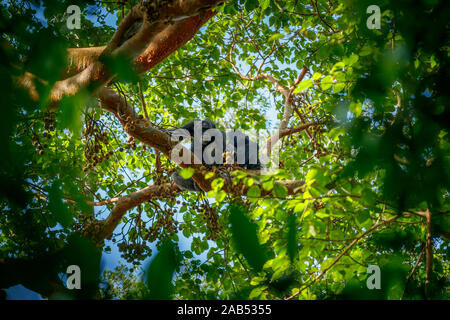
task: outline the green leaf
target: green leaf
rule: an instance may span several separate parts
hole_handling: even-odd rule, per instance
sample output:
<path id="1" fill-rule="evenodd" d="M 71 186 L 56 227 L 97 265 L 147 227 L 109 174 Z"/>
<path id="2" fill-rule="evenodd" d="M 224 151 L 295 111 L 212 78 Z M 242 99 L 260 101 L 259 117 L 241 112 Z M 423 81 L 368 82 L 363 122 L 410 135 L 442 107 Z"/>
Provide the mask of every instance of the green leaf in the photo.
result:
<path id="1" fill-rule="evenodd" d="M 296 216 L 292 214 L 291 215 L 289 215 L 287 226 L 288 224 L 288 234 L 287 238 L 288 242 L 287 247 L 287 251 L 291 262 L 293 262 L 297 254 L 298 249 L 298 245 L 296 235 L 297 235 Z"/>
<path id="2" fill-rule="evenodd" d="M 338 93 L 342 91 L 345 87 L 345 83 L 339 82 L 341 83 L 337 83 L 335 84 L 333 92 L 336 93 Z"/>
<path id="3" fill-rule="evenodd" d="M 313 237 L 315 237 L 317 233 L 316 232 L 315 228 L 314 228 L 313 224 L 310 224 L 309 226 L 308 233 Z"/>
<path id="4" fill-rule="evenodd" d="M 246 171 L 238 170 L 235 171 L 231 174 L 234 175 L 236 178 L 241 179 L 247 176 L 249 174 Z"/>
<path id="5" fill-rule="evenodd" d="M 267 41 L 270 42 L 271 42 L 284 38 L 284 35 L 279 33 L 274 33 L 276 34 L 273 34 L 269 37 Z"/>
<path id="6" fill-rule="evenodd" d="M 270 0 L 259 0 L 260 6 L 262 10 L 265 10 L 270 4 Z"/>
<path id="7" fill-rule="evenodd" d="M 293 91 L 296 93 L 302 92 L 303 91 L 311 87 L 312 87 L 313 83 L 312 79 L 308 79 L 303 81 L 299 84 L 299 86 Z"/>
<path id="8" fill-rule="evenodd" d="M 222 190 L 220 190 L 216 193 L 215 198 L 217 202 L 220 202 L 224 200 L 226 196 L 226 192 Z"/>
<path id="9" fill-rule="evenodd" d="M 184 237 L 189 238 L 191 235 L 191 231 L 187 228 L 183 228 L 182 233 Z"/>
<path id="10" fill-rule="evenodd" d="M 172 278 L 176 268 L 179 263 L 178 249 L 173 242 L 169 241 L 163 243 L 157 255 L 151 262 L 146 272 L 146 283 L 150 292 L 148 298 L 154 300 L 170 299 L 173 291 Z"/>
<path id="11" fill-rule="evenodd" d="M 346 61 L 347 65 L 351 66 L 356 63 L 359 59 L 358 55 L 354 54 L 351 55 L 351 56 L 346 59 Z"/>
<path id="12" fill-rule="evenodd" d="M 244 181 L 244 185 L 248 187 L 252 186 L 254 183 L 254 179 L 251 177 L 247 177 L 249 178 L 245 178 Z"/>
<path id="13" fill-rule="evenodd" d="M 111 73 L 116 74 L 117 78 L 125 82 L 137 82 L 139 79 L 134 71 L 133 72 L 132 62 L 128 59 L 123 56 L 114 56 L 114 57 L 106 55 L 100 59 L 105 65 L 106 67 Z"/>
<path id="14" fill-rule="evenodd" d="M 261 299 L 259 298 L 263 295 L 263 291 L 267 289 L 267 286 L 261 286 L 254 288 L 251 292 L 248 299 Z"/>
<path id="15" fill-rule="evenodd" d="M 306 205 L 304 202 L 299 202 L 301 203 L 296 204 L 294 208 L 294 212 L 297 213 L 303 213 L 304 210 Z"/>
<path id="16" fill-rule="evenodd" d="M 337 71 L 339 71 L 345 67 L 345 63 L 341 61 L 336 63 L 335 63 L 332 68 L 332 72 Z"/>
<path id="17" fill-rule="evenodd" d="M 184 179 L 188 179 L 192 177 L 195 172 L 195 169 L 191 168 L 184 168 L 179 171 L 180 176 Z"/>
<path id="18" fill-rule="evenodd" d="M 269 191 L 273 189 L 274 184 L 273 180 L 271 180 L 263 182 L 263 189 Z"/>
<path id="19" fill-rule="evenodd" d="M 357 117 L 359 117 L 361 115 L 362 111 L 362 104 L 361 102 L 357 102 L 353 101 L 350 103 L 349 110 Z"/>
<path id="20" fill-rule="evenodd" d="M 356 221 L 359 226 L 364 227 L 369 227 L 371 224 L 370 215 L 368 210 L 362 210 L 364 211 L 359 211 L 356 216 Z"/>
<path id="21" fill-rule="evenodd" d="M 261 192 L 260 188 L 256 185 L 254 185 L 250 187 L 247 192 L 247 196 L 250 197 L 255 198 L 259 198 L 261 196 Z"/>
<path id="22" fill-rule="evenodd" d="M 313 168 L 311 168 L 308 172 L 306 176 L 306 182 L 321 180 L 323 176 L 323 170 L 317 167 Z"/>
<path id="23" fill-rule="evenodd" d="M 82 111 L 85 106 L 91 103 L 91 100 L 89 96 L 85 91 L 82 91 L 77 94 L 73 96 L 64 97 L 61 101 L 57 113 L 57 126 L 59 130 L 69 129 L 73 133 L 75 137 L 79 137 L 81 129 Z"/>
<path id="24" fill-rule="evenodd" d="M 285 186 L 278 183 L 274 183 L 273 193 L 275 197 L 284 199 L 285 198 L 286 198 L 288 194 L 288 190 Z"/>
<path id="25" fill-rule="evenodd" d="M 363 202 L 369 207 L 371 207 L 375 205 L 376 203 L 377 197 L 375 192 L 374 192 L 370 189 L 367 188 L 363 190 L 361 196 Z"/>
<path id="26" fill-rule="evenodd" d="M 361 56 L 367 56 L 371 54 L 372 54 L 373 48 L 369 45 L 365 45 L 362 49 L 359 54 Z"/>
<path id="27" fill-rule="evenodd" d="M 214 173 L 213 172 L 209 172 L 204 175 L 205 179 L 209 179 L 213 177 L 214 175 Z"/>
<path id="28" fill-rule="evenodd" d="M 56 217 L 56 221 L 58 221 L 62 226 L 66 228 L 70 226 L 72 222 L 72 217 L 69 210 L 65 204 L 62 199 L 63 195 L 61 188 L 61 183 L 57 180 L 53 182 L 50 188 L 48 198 L 48 208 L 51 213 Z"/>
<path id="29" fill-rule="evenodd" d="M 248 217 L 244 215 L 245 210 L 241 207 L 234 204 L 230 206 L 230 218 L 232 238 L 237 249 L 246 259 L 252 268 L 257 271 L 261 271 L 267 259 L 265 251 L 258 241 L 257 230 L 256 224 L 250 221 Z"/>
<path id="30" fill-rule="evenodd" d="M 245 5 L 245 10 L 249 12 L 253 10 L 258 2 L 258 0 L 246 0 Z"/>
<path id="31" fill-rule="evenodd" d="M 314 73 L 312 77 L 314 80 L 318 80 L 322 75 L 321 73 L 316 73 L 318 72 Z"/>
<path id="32" fill-rule="evenodd" d="M 326 76 L 322 79 L 321 84 L 323 90 L 327 90 L 327 89 L 331 88 L 332 84 L 333 84 L 333 80 L 332 80 L 331 76 Z"/>
<path id="33" fill-rule="evenodd" d="M 217 178 L 213 180 L 211 184 L 212 189 L 217 192 L 217 191 L 222 189 L 224 185 L 224 180 L 221 178 Z"/>

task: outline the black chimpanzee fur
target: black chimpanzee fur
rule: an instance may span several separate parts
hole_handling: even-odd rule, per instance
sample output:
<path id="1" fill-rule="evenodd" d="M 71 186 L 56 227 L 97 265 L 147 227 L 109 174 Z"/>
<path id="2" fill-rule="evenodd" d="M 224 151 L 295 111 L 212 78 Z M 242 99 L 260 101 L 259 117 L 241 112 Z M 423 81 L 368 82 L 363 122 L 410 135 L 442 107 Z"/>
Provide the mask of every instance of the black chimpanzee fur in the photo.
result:
<path id="1" fill-rule="evenodd" d="M 241 168 L 255 170 L 261 169 L 261 164 L 258 155 L 258 148 L 257 144 L 249 139 L 249 137 L 241 132 L 236 132 L 233 138 L 232 146 L 227 139 L 226 132 L 216 129 L 216 125 L 211 120 L 193 120 L 181 127 L 170 130 L 172 133 L 177 129 L 183 129 L 187 131 L 192 139 L 191 146 L 191 150 L 197 158 L 202 159 L 202 165 L 223 166 L 223 156 L 218 156 L 222 160 L 219 162 L 212 162 L 205 161 L 205 157 L 203 157 L 205 149 L 209 147 L 216 147 L 224 152 L 232 150 L 234 157 L 234 162 L 238 164 Z M 196 191 L 202 191 L 192 178 L 184 179 L 175 171 L 171 176 L 172 179 L 181 190 Z M 222 135 L 222 140 L 223 144 L 221 147 L 217 145 L 220 141 L 217 142 L 213 134 L 208 134 L 209 129 L 214 129 Z M 194 131 L 195 123 L 199 126 L 196 130 L 199 130 L 201 124 L 201 135 L 196 136 Z M 193 149 L 195 144 L 202 145 L 198 150 Z M 238 155 L 243 152 L 244 150 L 244 154 Z M 214 153 L 211 154 L 214 158 Z"/>

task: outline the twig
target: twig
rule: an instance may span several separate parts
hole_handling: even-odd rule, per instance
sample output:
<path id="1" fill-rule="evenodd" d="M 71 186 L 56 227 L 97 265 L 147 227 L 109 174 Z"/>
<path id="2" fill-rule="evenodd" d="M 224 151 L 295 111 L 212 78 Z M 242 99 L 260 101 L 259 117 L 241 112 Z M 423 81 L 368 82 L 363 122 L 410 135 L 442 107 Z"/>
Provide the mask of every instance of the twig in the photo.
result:
<path id="1" fill-rule="evenodd" d="M 336 259 L 326 268 L 318 275 L 294 294 L 286 298 L 285 300 L 289 300 L 297 296 L 298 295 L 303 291 L 308 288 L 319 279 L 325 275 L 327 271 L 333 267 L 343 256 L 347 254 L 347 253 L 358 241 L 371 232 L 379 227 L 389 223 L 400 217 L 400 215 L 395 215 L 395 216 L 374 225 L 366 231 L 352 241 Z"/>
<path id="2" fill-rule="evenodd" d="M 142 105 L 142 107 L 145 119 L 148 120 L 149 120 L 149 117 L 147 112 L 146 105 L 144 97 L 140 83 L 139 81 L 138 84 L 139 95 Z"/>
<path id="3" fill-rule="evenodd" d="M 333 33 L 337 33 L 336 32 L 322 17 L 318 8 L 317 4 L 317 0 L 311 0 L 311 2 L 316 11 L 319 18 L 325 25 L 331 29 Z"/>
<path id="4" fill-rule="evenodd" d="M 402 300 L 406 290 L 406 285 L 410 280 L 415 272 L 423 256 L 424 250 L 422 250 L 419 255 L 414 266 L 410 272 L 406 281 L 404 290 L 402 296 L 400 300 Z"/>

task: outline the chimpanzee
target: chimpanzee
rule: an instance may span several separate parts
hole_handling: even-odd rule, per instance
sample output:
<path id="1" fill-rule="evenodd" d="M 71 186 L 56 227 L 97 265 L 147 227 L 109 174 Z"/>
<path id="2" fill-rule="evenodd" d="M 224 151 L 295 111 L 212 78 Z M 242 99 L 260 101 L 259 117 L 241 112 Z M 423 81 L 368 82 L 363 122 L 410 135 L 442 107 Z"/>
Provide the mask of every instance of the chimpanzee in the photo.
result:
<path id="1" fill-rule="evenodd" d="M 201 164 L 208 166 L 224 166 L 224 154 L 232 157 L 231 161 L 243 169 L 257 170 L 261 169 L 261 165 L 258 154 L 259 152 L 258 144 L 250 140 L 248 136 L 239 131 L 229 131 L 227 132 L 217 129 L 215 123 L 209 120 L 193 120 L 181 127 L 169 130 L 174 137 L 180 141 L 184 138 L 192 138 L 191 147 L 190 149 L 197 158 L 201 160 Z M 202 191 L 192 178 L 186 179 L 182 178 L 176 171 L 170 176 L 181 190 L 196 191 Z"/>

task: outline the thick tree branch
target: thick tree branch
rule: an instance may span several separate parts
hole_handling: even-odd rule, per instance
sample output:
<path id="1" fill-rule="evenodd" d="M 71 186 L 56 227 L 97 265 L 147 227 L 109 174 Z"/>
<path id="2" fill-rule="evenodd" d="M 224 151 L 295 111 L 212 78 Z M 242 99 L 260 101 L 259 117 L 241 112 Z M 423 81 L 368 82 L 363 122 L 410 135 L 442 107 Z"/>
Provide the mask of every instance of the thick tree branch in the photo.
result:
<path id="1" fill-rule="evenodd" d="M 146 71 L 160 62 L 192 38 L 201 26 L 215 14 L 211 9 L 223 1 L 217 0 L 182 0 L 174 2 L 167 6 L 161 6 L 158 12 L 151 15 L 137 4 L 122 21 L 113 37 L 106 47 L 75 49 L 69 50 L 69 59 L 75 64 L 68 70 L 68 74 L 72 74 L 77 69 L 82 71 L 66 79 L 56 82 L 50 91 L 50 101 L 53 107 L 62 97 L 75 94 L 84 88 L 100 88 L 114 77 L 97 58 L 101 56 L 109 56 L 114 57 L 121 56 L 133 61 L 135 70 L 140 73 Z M 140 19 L 144 19 L 142 25 L 137 33 L 129 39 L 122 43 L 124 34 L 129 26 Z M 36 90 L 32 90 L 35 85 L 20 79 L 19 84 L 28 84 L 27 88 L 32 98 L 36 101 L 40 98 Z M 179 19 L 172 25 L 173 21 Z"/>
<path id="2" fill-rule="evenodd" d="M 162 31 L 155 35 L 153 39 L 142 54 L 141 54 L 134 60 L 133 65 L 138 74 L 144 72 L 155 66 L 166 58 L 172 53 L 177 50 L 194 36 L 200 27 L 216 14 L 211 9 L 202 15 L 199 15 L 180 20 L 166 26 Z M 65 77 L 71 76 L 85 69 L 99 58 L 107 46 L 83 48 L 76 48 L 68 49 L 68 53 L 69 67 L 66 71 Z"/>
<path id="3" fill-rule="evenodd" d="M 102 242 L 106 238 L 110 237 L 125 213 L 130 209 L 140 204 L 145 201 L 156 198 L 165 198 L 169 193 L 173 193 L 179 191 L 176 185 L 172 183 L 166 183 L 159 185 L 151 185 L 122 197 L 117 202 L 107 218 L 103 222 L 103 227 L 101 231 L 97 236 L 97 241 Z"/>
<path id="4" fill-rule="evenodd" d="M 299 126 L 295 128 L 286 129 L 282 131 L 281 132 L 279 136 L 280 139 L 286 136 L 303 131 L 309 128 L 310 127 L 316 126 L 322 124 L 319 122 L 311 122 Z"/>

